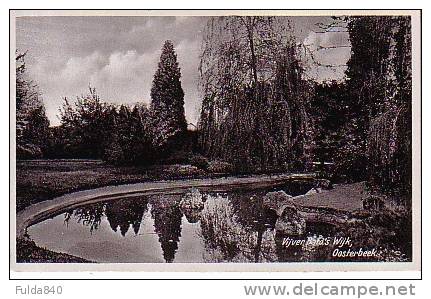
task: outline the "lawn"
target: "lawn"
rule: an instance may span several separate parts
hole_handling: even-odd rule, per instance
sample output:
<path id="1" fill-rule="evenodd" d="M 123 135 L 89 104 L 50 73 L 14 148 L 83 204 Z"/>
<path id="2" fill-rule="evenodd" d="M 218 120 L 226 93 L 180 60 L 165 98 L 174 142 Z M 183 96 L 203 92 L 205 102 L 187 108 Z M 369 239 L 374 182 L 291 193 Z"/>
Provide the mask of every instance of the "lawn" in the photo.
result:
<path id="1" fill-rule="evenodd" d="M 113 166 L 105 163 L 99 160 L 22 160 L 16 162 L 16 202 L 17 212 L 30 205 L 41 201 L 48 200 L 67 193 L 104 186 L 131 183 L 143 182 L 153 180 L 164 180 L 194 178 L 213 177 L 217 175 L 209 174 L 202 170 L 192 166 L 178 165 L 162 165 L 142 167 L 132 166 Z"/>
<path id="2" fill-rule="evenodd" d="M 116 185 L 149 181 L 191 179 L 189 178 L 211 178 L 229 175 L 225 173 L 211 173 L 190 165 L 162 165 L 142 167 L 132 166 L 124 166 L 120 167 L 107 164 L 99 160 L 29 160 L 16 162 L 16 189 L 17 193 L 16 200 L 17 212 L 32 204 L 43 201 L 52 199 L 58 196 L 71 192 L 111 185 Z M 295 198 L 299 205 L 311 207 L 327 207 L 351 212 L 361 210 L 362 206 L 361 198 L 365 195 L 365 183 L 361 183 L 336 185 L 334 189 L 324 192 Z M 16 254 L 17 262 L 89 262 L 80 258 L 61 253 L 57 253 L 37 246 L 32 240 L 25 240 L 17 239 Z"/>
<path id="3" fill-rule="evenodd" d="M 21 160 L 16 162 L 16 207 L 18 212 L 31 204 L 52 199 L 58 196 L 72 192 L 104 186 L 142 182 L 154 180 L 165 180 L 193 178 L 213 177 L 217 174 L 209 174 L 202 170 L 192 166 L 178 165 L 162 165 L 142 167 L 132 166 L 114 166 L 107 164 L 100 160 L 60 159 L 62 160 Z M 76 257 L 55 252 L 36 246 L 32 240 L 17 240 L 16 248 L 17 256 L 17 262 L 89 262 Z"/>
<path id="4" fill-rule="evenodd" d="M 16 250 L 16 256 L 17 262 L 22 263 L 87 263 L 92 262 L 78 257 L 77 257 L 63 253 L 54 252 L 45 248 L 38 247 L 32 240 L 17 239 Z"/>

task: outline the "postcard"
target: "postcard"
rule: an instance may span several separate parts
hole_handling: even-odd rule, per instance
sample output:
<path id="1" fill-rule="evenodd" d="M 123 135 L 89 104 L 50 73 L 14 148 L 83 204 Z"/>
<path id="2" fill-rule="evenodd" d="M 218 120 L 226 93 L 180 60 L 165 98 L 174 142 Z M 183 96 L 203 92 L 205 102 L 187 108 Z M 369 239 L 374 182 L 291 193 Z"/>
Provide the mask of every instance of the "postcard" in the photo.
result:
<path id="1" fill-rule="evenodd" d="M 11 10 L 10 21 L 10 131 L 11 174 L 10 215 L 11 230 L 10 255 L 12 271 L 145 271 L 221 272 L 400 271 L 421 271 L 421 16 L 419 10 L 291 10 L 123 10 Z"/>

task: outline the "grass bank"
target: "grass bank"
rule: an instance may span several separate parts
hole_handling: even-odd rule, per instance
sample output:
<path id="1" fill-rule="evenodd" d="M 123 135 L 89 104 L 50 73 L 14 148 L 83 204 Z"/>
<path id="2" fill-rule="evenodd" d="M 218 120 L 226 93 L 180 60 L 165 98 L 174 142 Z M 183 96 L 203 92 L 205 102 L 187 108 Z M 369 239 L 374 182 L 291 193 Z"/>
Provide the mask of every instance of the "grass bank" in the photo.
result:
<path id="1" fill-rule="evenodd" d="M 16 178 L 16 189 L 17 193 L 16 204 L 18 211 L 32 204 L 54 198 L 67 193 L 105 186 L 161 180 L 176 180 L 196 178 L 210 178 L 224 176 L 228 174 L 211 173 L 189 165 L 161 165 L 149 167 L 124 166 L 120 167 L 110 165 L 98 160 L 32 160 L 30 161 L 17 161 Z M 364 195 L 365 183 L 354 183 L 356 184 L 339 185 L 327 192 L 295 199 L 301 205 L 334 208 L 351 212 L 361 209 L 362 205 L 361 199 Z M 53 252 L 44 248 L 40 248 L 32 240 L 17 240 L 16 252 L 17 262 L 51 262 L 56 263 L 67 262 L 71 263 L 78 262 L 91 262 L 80 258 L 65 254 Z M 365 226 L 362 231 L 355 225 L 352 230 L 366 236 L 365 232 L 369 232 L 377 227 L 386 228 L 377 235 L 384 236 L 392 234 L 397 231 L 409 231 L 396 226 L 399 216 L 389 217 L 386 212 L 364 216 L 368 220 L 360 222 Z M 411 240 L 411 236 L 402 236 L 401 240 Z M 392 238 L 399 238 L 396 233 Z M 407 247 L 403 252 L 409 252 Z M 358 240 L 362 236 L 355 236 Z M 409 227 L 408 224 L 400 226 Z"/>
<path id="2" fill-rule="evenodd" d="M 162 165 L 142 167 L 132 166 L 113 166 L 105 163 L 99 160 L 22 160 L 16 162 L 16 204 L 17 212 L 32 204 L 54 198 L 67 193 L 111 185 L 117 185 L 150 181 L 215 177 L 220 176 L 220 174 L 208 173 L 196 167 L 184 165 Z"/>
<path id="3" fill-rule="evenodd" d="M 54 252 L 50 250 L 43 248 L 39 247 L 31 240 L 17 239 L 16 250 L 16 261 L 19 263 L 89 263 L 90 261 L 77 257 L 67 254 Z"/>
<path id="4" fill-rule="evenodd" d="M 142 167 L 134 166 L 113 166 L 98 160 L 60 159 L 62 160 L 20 160 L 16 162 L 16 208 L 18 212 L 32 204 L 52 199 L 67 193 L 111 185 L 116 185 L 157 180 L 167 180 L 193 178 L 215 177 L 221 175 L 207 173 L 195 167 L 180 165 L 162 165 Z M 48 262 L 90 262 L 83 259 L 65 254 L 53 252 L 44 248 L 38 247 L 33 241 L 17 239 L 16 252 L 17 262 L 37 262 L 41 263 Z"/>

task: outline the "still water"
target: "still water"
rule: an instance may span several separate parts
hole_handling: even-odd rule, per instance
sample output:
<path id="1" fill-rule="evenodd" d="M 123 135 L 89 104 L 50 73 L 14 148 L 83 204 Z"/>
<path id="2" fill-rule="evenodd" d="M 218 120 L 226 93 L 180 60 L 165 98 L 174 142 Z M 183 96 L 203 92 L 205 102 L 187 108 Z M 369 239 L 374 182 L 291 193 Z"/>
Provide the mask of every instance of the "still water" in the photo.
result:
<path id="1" fill-rule="evenodd" d="M 41 222 L 28 228 L 28 233 L 37 245 L 58 252 L 66 253 L 84 258 L 91 261 L 107 263 L 156 263 L 173 262 L 177 263 L 208 262 L 248 262 L 325 261 L 327 253 L 317 246 L 291 250 L 283 245 L 284 236 L 279 236 L 274 228 L 277 217 L 274 211 L 266 210 L 262 207 L 262 197 L 267 191 L 240 192 L 225 194 L 204 194 L 195 189 L 183 195 L 152 196 L 124 199 L 85 206 L 67 212 Z M 322 224 L 308 224 L 306 237 L 315 238 L 330 236 L 333 232 L 333 228 Z M 203 203 L 200 207 L 185 207 L 181 203 L 185 196 L 200 197 Z"/>

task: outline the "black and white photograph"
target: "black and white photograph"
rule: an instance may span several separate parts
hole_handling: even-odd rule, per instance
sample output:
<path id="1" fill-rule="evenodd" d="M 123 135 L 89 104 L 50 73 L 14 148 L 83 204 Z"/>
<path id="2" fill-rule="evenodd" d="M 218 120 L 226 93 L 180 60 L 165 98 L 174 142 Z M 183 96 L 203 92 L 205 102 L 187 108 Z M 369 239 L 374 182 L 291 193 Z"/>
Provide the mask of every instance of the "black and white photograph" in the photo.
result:
<path id="1" fill-rule="evenodd" d="M 162 269 L 188 271 L 217 271 L 226 268 L 230 271 L 324 271 L 397 270 L 419 270 L 421 259 L 420 70 L 415 62 L 419 60 L 418 11 L 221 11 L 11 11 L 10 125 L 11 137 L 11 262 L 14 268 L 42 271 L 49 265 L 57 270 L 72 263 L 77 271 L 101 264 L 106 271 L 133 267 L 147 271 Z"/>

